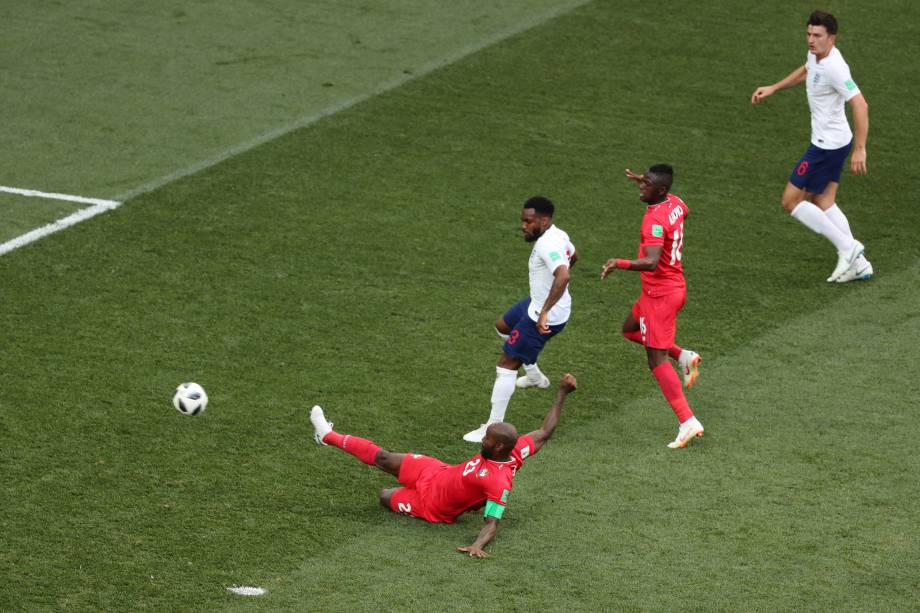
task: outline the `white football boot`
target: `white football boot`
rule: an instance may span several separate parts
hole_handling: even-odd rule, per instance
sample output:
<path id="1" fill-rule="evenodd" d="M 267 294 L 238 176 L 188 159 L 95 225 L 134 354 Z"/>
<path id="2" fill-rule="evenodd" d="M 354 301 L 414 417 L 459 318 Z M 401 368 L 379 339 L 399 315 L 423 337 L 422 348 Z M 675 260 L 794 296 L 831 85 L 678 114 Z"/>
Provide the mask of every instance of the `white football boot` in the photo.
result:
<path id="1" fill-rule="evenodd" d="M 704 433 L 703 425 L 694 417 L 693 417 L 680 424 L 677 436 L 675 440 L 666 446 L 673 449 L 684 448 L 692 439 L 702 437 Z"/>
<path id="2" fill-rule="evenodd" d="M 840 283 L 845 283 L 853 281 L 864 281 L 871 280 L 874 276 L 874 271 L 870 261 L 865 260 L 864 265 L 857 261 L 850 268 L 837 278 L 835 282 Z"/>
<path id="3" fill-rule="evenodd" d="M 523 389 L 523 388 L 536 387 L 540 389 L 545 389 L 549 387 L 551 383 L 549 379 L 545 375 L 541 374 L 538 380 L 531 379 L 528 375 L 516 378 L 516 387 Z"/>
<path id="4" fill-rule="evenodd" d="M 463 436 L 463 440 L 474 443 L 481 443 L 486 433 L 489 424 L 483 423 L 478 428 L 467 433 Z"/>
<path id="5" fill-rule="evenodd" d="M 836 282 L 837 278 L 844 274 L 854 263 L 859 256 L 864 252 L 864 245 L 858 241 L 854 240 L 852 247 L 845 252 L 839 252 L 837 265 L 831 275 L 827 279 L 828 282 Z"/>
<path id="6" fill-rule="evenodd" d="M 682 374 L 685 387 L 688 389 L 692 388 L 699 375 L 699 366 L 701 362 L 701 358 L 696 352 L 689 350 L 682 350 L 678 360 L 678 364 Z"/>
<path id="7" fill-rule="evenodd" d="M 310 418 L 315 430 L 314 439 L 317 444 L 326 445 L 323 441 L 324 437 L 333 430 L 333 422 L 326 420 L 322 409 L 318 404 L 312 407 L 310 414 Z"/>

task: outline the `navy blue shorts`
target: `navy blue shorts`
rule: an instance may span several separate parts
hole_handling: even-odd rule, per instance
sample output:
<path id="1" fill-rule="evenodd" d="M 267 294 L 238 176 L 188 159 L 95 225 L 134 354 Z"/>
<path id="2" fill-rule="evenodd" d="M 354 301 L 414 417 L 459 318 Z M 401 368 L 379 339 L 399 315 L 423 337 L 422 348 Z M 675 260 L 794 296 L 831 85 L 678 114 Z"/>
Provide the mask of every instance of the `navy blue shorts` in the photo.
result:
<path id="1" fill-rule="evenodd" d="M 508 326 L 512 328 L 510 335 L 503 345 L 503 350 L 506 355 L 520 360 L 525 364 L 534 364 L 547 341 L 565 328 L 566 323 L 550 326 L 550 333 L 545 335 L 539 333 L 535 323 L 527 313 L 531 300 L 527 298 L 518 302 L 508 309 L 502 318 Z"/>
<path id="2" fill-rule="evenodd" d="M 790 183 L 809 193 L 821 194 L 830 182 L 839 182 L 843 166 L 852 146 L 852 141 L 847 145 L 841 148 L 832 150 L 823 149 L 811 144 L 794 168 L 789 178 Z"/>

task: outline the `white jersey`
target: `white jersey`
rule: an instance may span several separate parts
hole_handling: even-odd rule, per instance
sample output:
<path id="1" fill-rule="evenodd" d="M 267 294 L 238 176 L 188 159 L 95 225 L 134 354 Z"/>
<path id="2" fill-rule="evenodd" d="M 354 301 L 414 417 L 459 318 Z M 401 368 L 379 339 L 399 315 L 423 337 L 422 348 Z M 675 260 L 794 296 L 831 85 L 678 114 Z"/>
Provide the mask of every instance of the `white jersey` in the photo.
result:
<path id="1" fill-rule="evenodd" d="M 570 258 L 576 251 L 566 232 L 553 225 L 536 241 L 529 260 L 530 295 L 531 301 L 527 314 L 536 322 L 545 302 L 549 295 L 554 279 L 554 271 L 561 265 L 570 266 Z M 548 325 L 558 325 L 568 321 L 571 310 L 571 298 L 567 286 L 565 291 L 549 312 L 547 321 Z"/>
<path id="2" fill-rule="evenodd" d="M 851 142 L 853 135 L 846 118 L 845 103 L 861 92 L 851 76 L 849 67 L 837 48 L 833 46 L 827 56 L 818 63 L 815 54 L 808 52 L 806 62 L 807 75 L 806 86 L 807 96 L 811 112 L 812 144 L 822 149 L 830 150 L 842 148 Z"/>

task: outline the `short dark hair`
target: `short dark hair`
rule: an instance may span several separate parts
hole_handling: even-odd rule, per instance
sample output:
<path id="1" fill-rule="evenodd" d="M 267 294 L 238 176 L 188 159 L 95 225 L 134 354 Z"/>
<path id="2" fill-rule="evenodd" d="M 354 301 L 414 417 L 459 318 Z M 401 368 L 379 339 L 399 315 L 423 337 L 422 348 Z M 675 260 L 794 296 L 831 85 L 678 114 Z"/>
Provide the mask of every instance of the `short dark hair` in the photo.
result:
<path id="1" fill-rule="evenodd" d="M 550 199 L 543 196 L 535 196 L 528 199 L 523 206 L 524 209 L 532 209 L 539 215 L 553 217 L 555 208 L 554 204 Z"/>
<path id="2" fill-rule="evenodd" d="M 665 185 L 669 190 L 673 182 L 673 173 L 674 175 L 673 167 L 667 164 L 659 163 L 661 164 L 655 164 L 650 167 L 647 174 L 654 175 L 659 179 L 654 183 L 661 185 Z"/>
<path id="3" fill-rule="evenodd" d="M 836 18 L 830 13 L 818 10 L 814 10 L 809 17 L 807 25 L 816 26 L 825 26 L 828 35 L 836 35 L 838 28 L 838 23 Z"/>

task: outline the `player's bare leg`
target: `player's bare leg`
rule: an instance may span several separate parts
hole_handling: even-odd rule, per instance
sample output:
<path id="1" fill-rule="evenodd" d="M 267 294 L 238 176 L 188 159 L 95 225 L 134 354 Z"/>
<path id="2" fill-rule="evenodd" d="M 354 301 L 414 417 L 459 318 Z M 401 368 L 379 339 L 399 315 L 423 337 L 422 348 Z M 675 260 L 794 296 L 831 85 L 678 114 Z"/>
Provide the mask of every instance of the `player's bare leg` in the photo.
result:
<path id="1" fill-rule="evenodd" d="M 699 367 L 702 360 L 698 353 L 691 350 L 684 349 L 675 344 L 667 352 L 669 356 L 677 362 L 683 378 L 684 386 L 688 389 L 692 388 L 699 376 Z M 624 322 L 622 328 L 622 334 L 626 339 L 641 345 L 643 344 L 640 324 L 630 312 Z"/>
<path id="2" fill-rule="evenodd" d="M 391 508 L 390 501 L 393 493 L 402 488 L 394 488 L 382 489 L 379 496 L 379 501 L 380 505 L 388 510 L 392 509 Z"/>
<path id="3" fill-rule="evenodd" d="M 495 322 L 495 329 L 497 333 L 505 342 L 508 338 L 513 328 L 501 317 Z"/>

